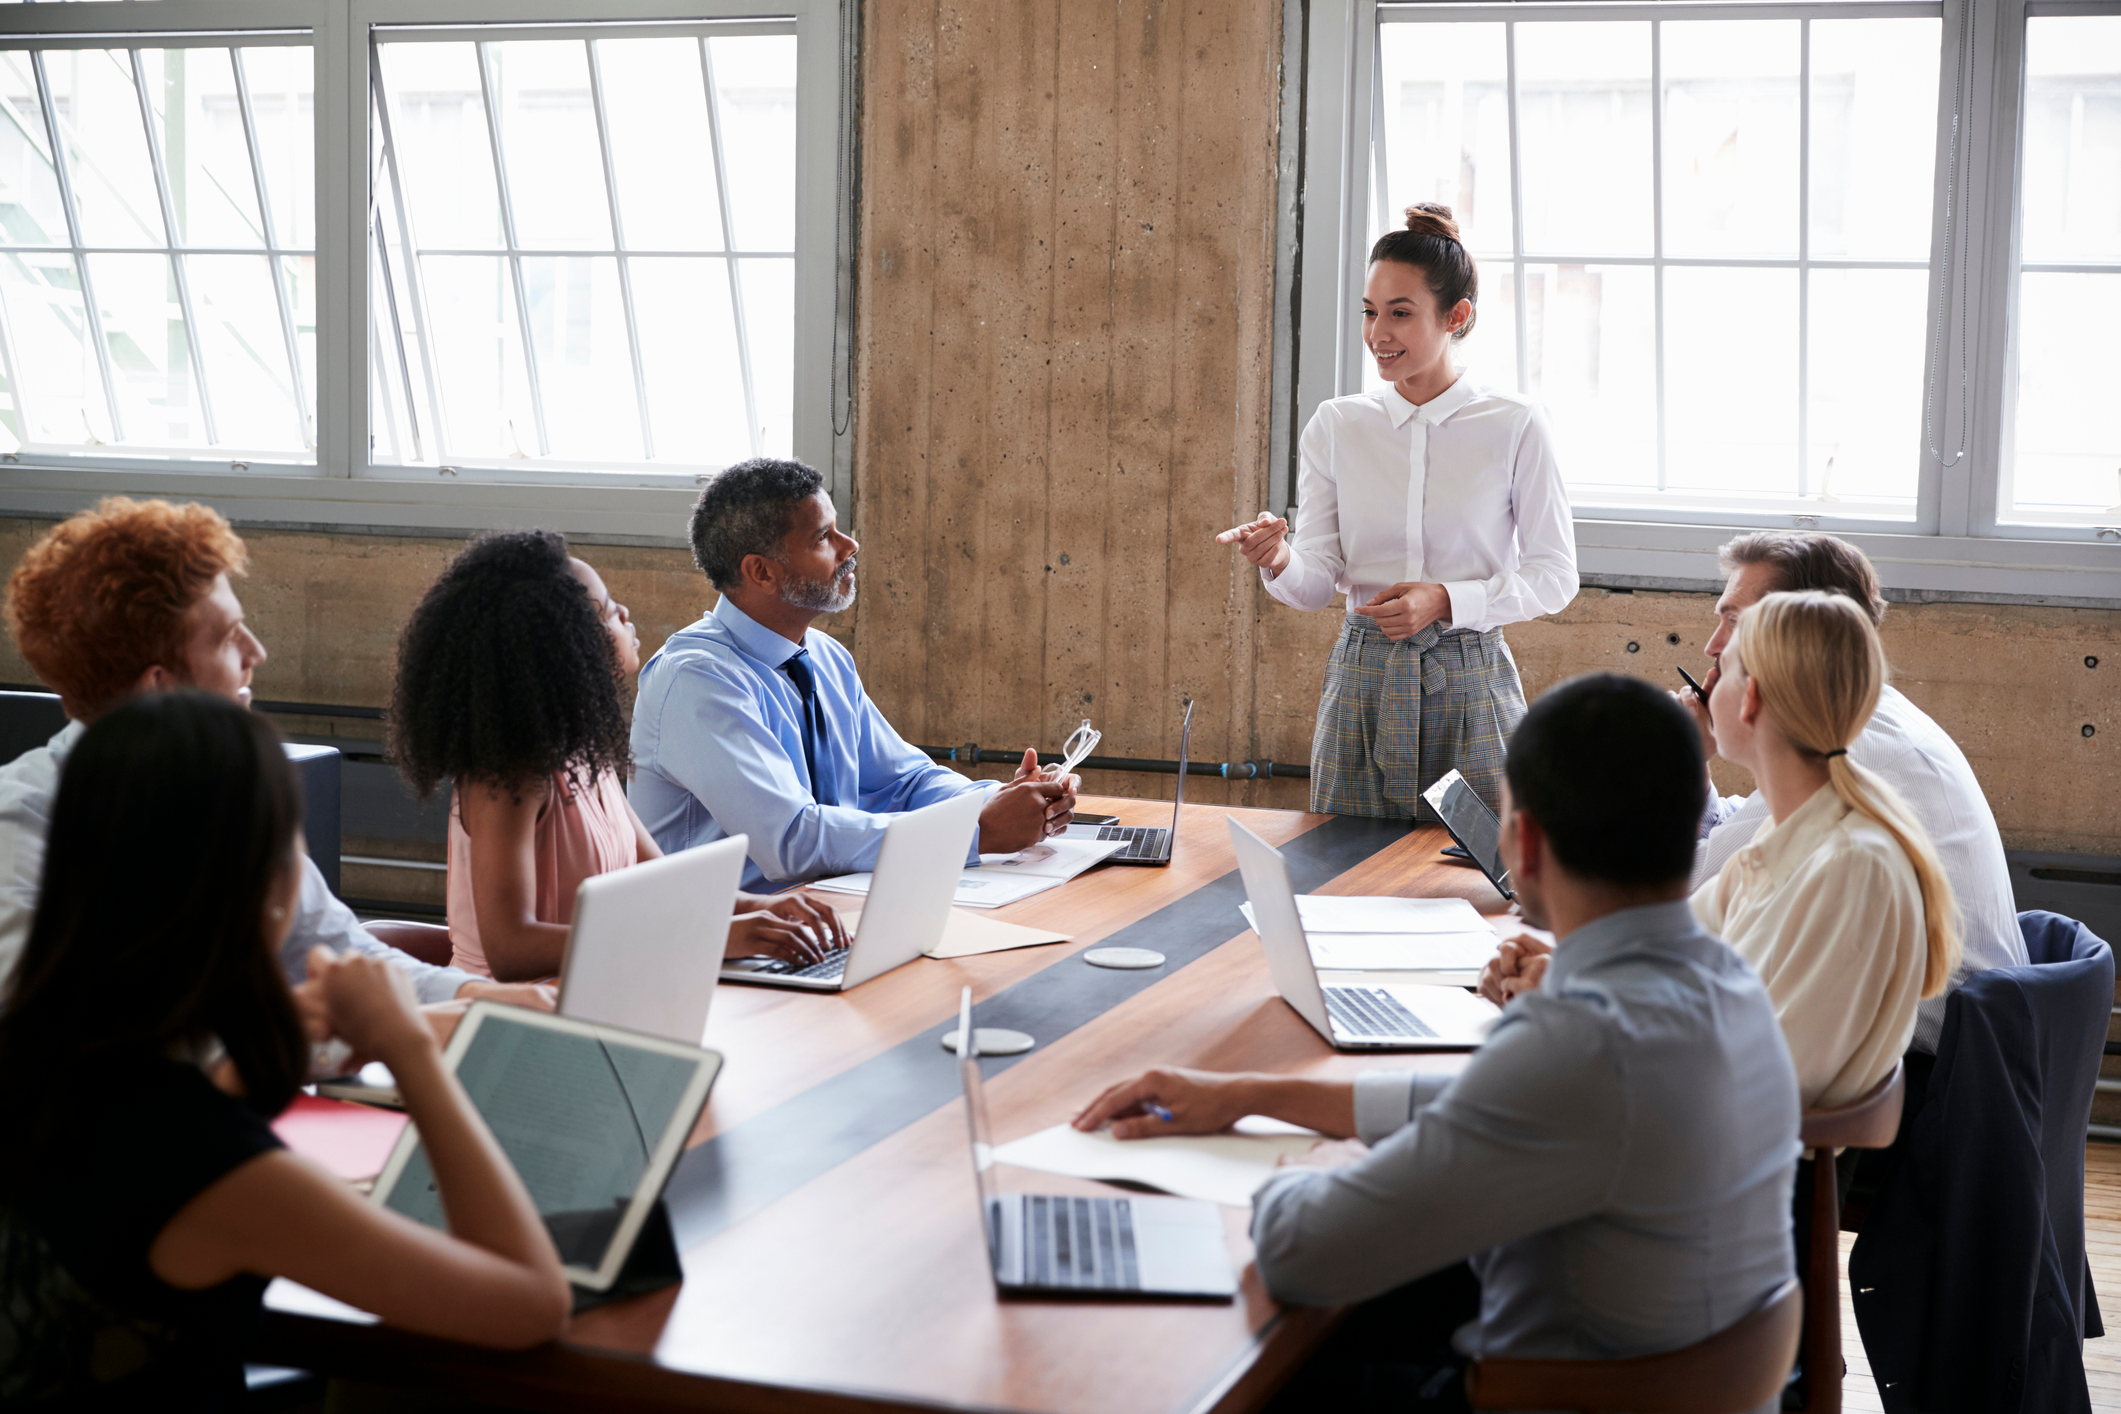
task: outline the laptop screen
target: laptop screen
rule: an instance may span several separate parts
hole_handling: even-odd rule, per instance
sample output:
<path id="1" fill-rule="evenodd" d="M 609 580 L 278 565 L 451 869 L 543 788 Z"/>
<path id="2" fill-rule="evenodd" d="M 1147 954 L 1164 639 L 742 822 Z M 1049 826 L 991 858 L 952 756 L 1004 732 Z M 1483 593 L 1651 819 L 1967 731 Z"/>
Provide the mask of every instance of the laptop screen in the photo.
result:
<path id="1" fill-rule="evenodd" d="M 982 1213 L 991 1253 L 1000 1251 L 999 1216 L 994 1202 L 995 1186 L 992 1170 L 995 1163 L 992 1133 L 984 1103 L 982 1076 L 972 1015 L 971 992 L 969 986 L 961 992 L 960 1025 L 960 1070 L 964 1092 L 972 1154 Z"/>
<path id="2" fill-rule="evenodd" d="M 1180 815 L 1184 800 L 1186 779 L 1189 769 L 1190 726 L 1195 704 L 1190 700 L 1186 704 L 1182 727 L 1181 740 L 1178 758 L 1178 772 L 1172 824 L 1172 845 L 1175 853 L 1175 837 L 1180 821 Z"/>
<path id="3" fill-rule="evenodd" d="M 1424 795 L 1455 838 L 1500 891 L 1509 897 L 1508 873 L 1499 854 L 1499 820 L 1455 769 L 1433 785 Z"/>

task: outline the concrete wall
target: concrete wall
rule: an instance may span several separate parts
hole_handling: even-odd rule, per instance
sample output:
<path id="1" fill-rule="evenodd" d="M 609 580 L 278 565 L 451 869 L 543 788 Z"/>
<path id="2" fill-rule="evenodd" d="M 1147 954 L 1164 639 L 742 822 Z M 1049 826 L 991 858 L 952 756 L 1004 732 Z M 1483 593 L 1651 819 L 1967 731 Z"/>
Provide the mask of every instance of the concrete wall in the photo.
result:
<path id="1" fill-rule="evenodd" d="M 873 696 L 912 741 L 1053 749 L 1084 715 L 1105 730 L 1105 754 L 1175 756 L 1180 702 L 1196 698 L 1195 759 L 1304 762 L 1335 613 L 1300 615 L 1272 603 L 1212 533 L 1259 509 L 1266 493 L 1279 6 L 1266 4 L 868 0 L 865 27 L 856 495 L 846 517 L 864 542 L 863 600 L 826 628 L 854 646 Z M 2121 813 L 2114 809 L 2121 612 L 1940 604 L 1895 607 L 1885 634 L 1900 685 L 1966 746 L 2012 847 L 2121 855 Z M 459 541 L 250 531 L 254 570 L 240 592 L 273 656 L 258 674 L 259 698 L 374 706 L 386 701 L 393 643 L 409 609 Z M 1509 631 L 1529 693 L 1593 667 L 1635 672 L 1675 686 L 1674 662 L 1698 663 L 1711 618 L 1707 595 L 1587 591 L 1563 614 Z M 581 546 L 634 614 L 647 650 L 713 601 L 682 550 Z M 1306 783 L 1194 781 L 1194 798 L 1301 807 Z M 1095 792 L 1167 795 L 1169 777 L 1108 773 L 1087 782 Z M 39 523 L 0 519 L 0 566 L 12 566 Z M 3 645 L 0 680 L 28 681 L 27 668 Z M 319 722 L 347 735 L 375 728 Z"/>
<path id="2" fill-rule="evenodd" d="M 2115 807 L 2121 722 L 2121 611 L 1906 603 L 1892 608 L 1884 633 L 1897 684 L 1959 740 L 1984 783 L 2008 844 L 2014 848 L 2121 855 L 2121 811 Z M 249 531 L 253 569 L 238 591 L 271 656 L 257 674 L 256 693 L 263 700 L 370 706 L 386 703 L 396 637 L 418 596 L 461 541 Z M 955 699 L 878 665 L 878 658 L 921 636 L 923 621 L 878 590 L 925 561 L 876 544 L 864 602 L 822 626 L 856 648 L 871 686 L 906 735 L 921 742 L 1016 747 L 1033 743 L 1034 723 L 1011 734 L 1000 716 L 974 717 L 980 701 L 1010 702 L 1026 671 L 1009 653 L 986 655 L 972 645 L 952 667 L 953 687 L 969 704 L 964 717 L 943 715 Z M 1677 684 L 1674 663 L 1697 669 L 1712 620 L 1710 595 L 1591 590 L 1560 614 L 1509 631 L 1529 694 L 1577 672 L 1604 670 L 1640 673 L 1661 684 Z M 1217 663 L 1193 640 L 1181 687 L 1199 696 L 1202 715 L 1241 743 L 1239 755 L 1305 762 L 1322 669 L 1337 615 L 1302 615 L 1266 602 L 1245 626 L 1261 659 L 1253 716 L 1230 706 L 1246 674 Z M 711 605 L 713 596 L 683 551 L 590 545 L 578 548 L 634 613 L 647 652 Z M 1158 718 L 1131 732 L 1092 702 L 1079 710 L 1062 700 L 1058 714 L 1090 713 L 1108 733 L 1105 753 L 1158 756 L 1175 751 L 1175 734 Z M 1302 807 L 1305 783 L 1280 781 L 1240 787 L 1194 778 L 1188 793 Z M 1114 794 L 1168 795 L 1170 778 L 1105 772 L 1089 786 Z M 0 518 L 0 566 L 11 567 L 46 522 Z M 1035 665 L 1070 662 L 1070 648 L 1033 626 L 1013 636 Z M 27 683 L 35 678 L 9 642 L 0 645 L 0 681 Z M 374 735 L 372 722 L 295 720 L 291 725 L 355 736 Z M 1073 716 L 1055 720 L 1035 742 L 1053 750 Z M 1171 639 L 1189 639 L 1195 625 L 1165 618 Z M 1742 774 L 1719 769 L 1725 790 L 1748 789 Z M 1161 701 L 1146 691 L 1121 702 Z"/>

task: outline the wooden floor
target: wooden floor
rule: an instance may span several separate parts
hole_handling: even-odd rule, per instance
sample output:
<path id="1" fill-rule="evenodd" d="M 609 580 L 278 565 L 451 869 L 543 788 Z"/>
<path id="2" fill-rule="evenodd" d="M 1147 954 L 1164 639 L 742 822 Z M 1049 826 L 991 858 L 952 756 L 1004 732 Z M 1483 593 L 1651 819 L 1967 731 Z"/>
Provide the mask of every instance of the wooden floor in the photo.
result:
<path id="1" fill-rule="evenodd" d="M 2085 1345 L 2085 1361 L 2093 1409 L 2121 1414 L 2121 1145 L 2095 1142 L 2088 1144 L 2086 1160 L 2086 1239 L 2095 1288 L 2099 1293 L 2110 1334 Z M 1844 1386 L 1844 1408 L 1849 1411 L 1883 1411 L 1850 1304 L 1845 1262 L 1855 1234 L 1841 1234 L 1843 1269 L 1842 1300 L 1845 1354 L 1849 1372 Z"/>

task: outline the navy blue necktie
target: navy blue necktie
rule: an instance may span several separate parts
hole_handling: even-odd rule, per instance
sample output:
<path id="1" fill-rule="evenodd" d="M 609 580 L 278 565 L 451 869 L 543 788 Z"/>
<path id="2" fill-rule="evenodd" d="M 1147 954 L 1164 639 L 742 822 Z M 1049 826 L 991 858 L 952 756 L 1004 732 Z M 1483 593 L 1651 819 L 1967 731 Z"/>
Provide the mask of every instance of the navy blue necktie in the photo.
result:
<path id="1" fill-rule="evenodd" d="M 804 722 L 803 742 L 814 798 L 818 803 L 828 805 L 837 804 L 835 794 L 819 775 L 819 758 L 827 738 L 824 715 L 817 696 L 813 675 L 806 661 L 807 649 L 802 649 L 784 662 L 782 668 L 790 677 L 803 700 Z"/>

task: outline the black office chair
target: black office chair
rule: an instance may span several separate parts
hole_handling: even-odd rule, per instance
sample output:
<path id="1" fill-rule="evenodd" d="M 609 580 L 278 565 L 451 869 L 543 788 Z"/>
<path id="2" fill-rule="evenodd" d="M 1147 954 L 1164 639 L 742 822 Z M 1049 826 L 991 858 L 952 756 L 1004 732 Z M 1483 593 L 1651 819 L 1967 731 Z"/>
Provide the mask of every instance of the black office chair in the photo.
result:
<path id="1" fill-rule="evenodd" d="M 28 691 L 0 691 L 0 764 L 11 762 L 26 752 L 42 746 L 65 727 L 68 719 L 56 694 Z"/>
<path id="2" fill-rule="evenodd" d="M 2112 1009 L 2115 968 L 2109 945 L 2073 920 L 2045 912 L 2019 915 L 2030 965 L 1978 972 L 1951 995 L 1922 1102 L 1903 1127 L 1896 1158 L 1865 1217 L 1848 1263 L 1853 1305 L 1878 1385 L 1897 1385 L 1908 1406 L 1944 1411 L 2036 1408 L 2058 1414 L 2090 1410 L 2081 1341 L 2104 1333 L 2085 1252 L 2083 1171 L 2085 1135 Z"/>

